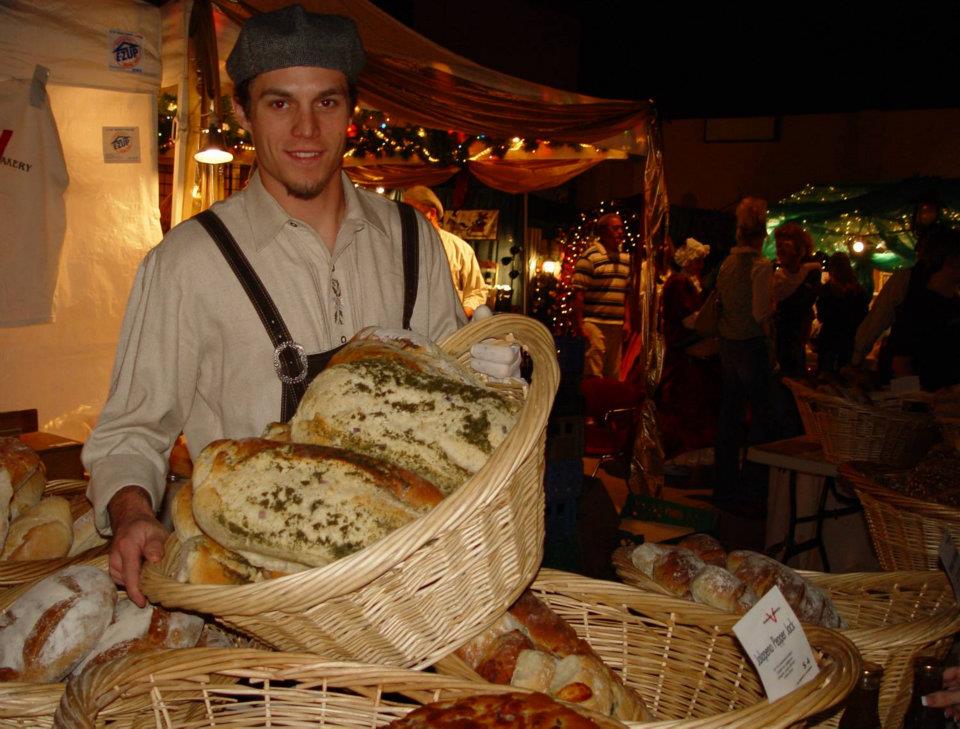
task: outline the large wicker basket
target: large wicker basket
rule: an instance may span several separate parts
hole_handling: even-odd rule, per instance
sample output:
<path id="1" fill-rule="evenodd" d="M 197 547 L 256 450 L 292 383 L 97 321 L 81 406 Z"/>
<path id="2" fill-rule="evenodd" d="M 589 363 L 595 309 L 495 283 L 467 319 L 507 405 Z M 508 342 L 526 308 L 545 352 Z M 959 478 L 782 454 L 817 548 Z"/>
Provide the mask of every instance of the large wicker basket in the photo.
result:
<path id="1" fill-rule="evenodd" d="M 196 650 L 174 652 L 125 661 L 90 672 L 69 685 L 57 715 L 59 727 L 103 727 L 109 720 L 123 726 L 139 715 L 151 726 L 178 726 L 189 720 L 191 726 L 236 725 L 255 727 L 283 724 L 324 727 L 381 726 L 419 704 L 451 696 L 517 690 L 430 673 L 420 673 L 378 666 L 330 663 L 313 656 L 242 651 L 217 652 Z M 767 702 L 755 674 L 730 632 L 731 621 L 694 621 L 676 613 L 677 601 L 643 593 L 625 586 L 545 570 L 532 588 L 569 622 L 631 686 L 637 688 L 661 720 L 632 726 L 690 729 L 697 727 L 786 727 L 801 723 L 806 716 L 840 702 L 854 684 L 859 670 L 859 657 L 853 645 L 832 631 L 812 630 L 810 636 L 820 655 L 822 672 L 813 682 L 772 704 Z M 218 690 L 207 681 L 223 673 L 234 679 L 246 678 L 254 688 Z M 173 711 L 178 719 L 166 718 Z"/>
<path id="2" fill-rule="evenodd" d="M 10 727 L 36 727 L 51 726 L 54 714 L 64 690 L 64 683 L 43 684 L 16 682 L 0 682 L 0 729 L 6 729 Z M 33 580 L 0 590 L 0 613 L 4 610 L 22 594 L 33 586 L 33 582 L 48 575 L 42 574 Z M 89 559 L 89 563 L 102 569 L 107 570 L 107 558 L 105 552 L 98 557 Z"/>
<path id="3" fill-rule="evenodd" d="M 960 609 L 944 572 L 924 571 L 832 574 L 803 571 L 802 575 L 827 591 L 848 627 L 841 632 L 857 646 L 864 659 L 881 664 L 885 668 L 879 704 L 883 728 L 900 727 L 911 696 L 914 657 L 922 653 L 946 653 L 952 636 L 960 630 Z M 637 569 L 630 559 L 631 547 L 621 547 L 614 553 L 613 564 L 620 578 L 626 583 L 647 591 L 668 595 L 667 591 Z M 707 615 L 723 614 L 714 608 L 696 603 L 689 603 L 691 612 Z M 820 726 L 835 727 L 839 718 L 839 711 L 821 719 Z"/>
<path id="4" fill-rule="evenodd" d="M 837 464 L 849 461 L 858 461 L 882 464 L 894 468 L 911 468 L 941 437 L 940 428 L 931 412 L 910 412 L 891 405 L 865 405 L 852 400 L 818 392 L 795 380 L 784 380 L 792 391 L 806 432 L 817 437 L 828 460 Z"/>
<path id="5" fill-rule="evenodd" d="M 945 533 L 950 533 L 955 543 L 960 544 L 960 509 L 904 495 L 878 483 L 861 467 L 854 463 L 840 465 L 840 476 L 853 487 L 863 507 L 871 539 L 881 567 L 885 570 L 934 570 L 939 568 L 939 549 Z"/>
<path id="6" fill-rule="evenodd" d="M 0 561 L 0 588 L 9 587 L 35 581 L 69 565 L 91 562 L 106 554 L 107 548 L 105 543 L 62 558 L 38 560 L 8 561 Z M 75 521 L 81 518 L 92 518 L 92 507 L 85 496 L 87 482 L 83 480 L 61 479 L 48 481 L 44 491 L 44 496 L 56 495 L 67 498 L 71 505 L 71 511 Z"/>
<path id="7" fill-rule="evenodd" d="M 148 598 L 169 608 L 205 612 L 279 650 L 316 652 L 330 658 L 418 668 L 434 663 L 494 621 L 519 595 L 536 573 L 542 556 L 544 527 L 543 458 L 545 428 L 559 380 L 554 340 L 540 323 L 519 315 L 499 315 L 466 326 L 440 343 L 446 352 L 465 360 L 472 344 L 489 337 L 512 334 L 529 352 L 534 369 L 525 404 L 513 429 L 478 473 L 427 515 L 394 532 L 376 544 L 326 566 L 261 583 L 241 586 L 188 585 L 172 579 L 179 546 L 171 541 L 163 562 L 144 570 L 142 584 Z"/>

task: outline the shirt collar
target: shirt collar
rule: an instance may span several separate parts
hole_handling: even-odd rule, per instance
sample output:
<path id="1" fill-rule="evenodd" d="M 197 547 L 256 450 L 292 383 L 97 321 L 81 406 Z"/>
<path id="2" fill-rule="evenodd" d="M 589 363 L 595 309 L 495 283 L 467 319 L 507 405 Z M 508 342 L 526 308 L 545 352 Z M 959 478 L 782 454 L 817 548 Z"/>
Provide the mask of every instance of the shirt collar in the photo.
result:
<path id="1" fill-rule="evenodd" d="M 253 173 L 244 191 L 249 223 L 255 247 L 259 250 L 270 244 L 277 236 L 279 232 L 289 221 L 294 220 L 265 188 L 257 171 Z M 340 182 L 343 188 L 345 203 L 345 212 L 341 227 L 352 225 L 357 231 L 369 223 L 381 233 L 386 236 L 387 226 L 371 201 L 359 193 L 344 171 L 340 172 Z"/>

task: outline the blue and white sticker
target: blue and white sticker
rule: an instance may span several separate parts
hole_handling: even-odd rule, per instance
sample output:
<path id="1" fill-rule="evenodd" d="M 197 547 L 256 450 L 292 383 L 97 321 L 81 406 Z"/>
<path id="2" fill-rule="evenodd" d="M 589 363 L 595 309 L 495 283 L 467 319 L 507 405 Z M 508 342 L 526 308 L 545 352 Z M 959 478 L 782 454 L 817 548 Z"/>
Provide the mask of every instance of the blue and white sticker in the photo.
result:
<path id="1" fill-rule="evenodd" d="M 105 163 L 140 163 L 139 127 L 103 127 L 103 154 Z"/>
<path id="2" fill-rule="evenodd" d="M 110 53 L 109 68 L 116 71 L 135 73 L 143 73 L 144 45 L 144 38 L 141 34 L 112 30 L 109 33 L 109 49 Z"/>

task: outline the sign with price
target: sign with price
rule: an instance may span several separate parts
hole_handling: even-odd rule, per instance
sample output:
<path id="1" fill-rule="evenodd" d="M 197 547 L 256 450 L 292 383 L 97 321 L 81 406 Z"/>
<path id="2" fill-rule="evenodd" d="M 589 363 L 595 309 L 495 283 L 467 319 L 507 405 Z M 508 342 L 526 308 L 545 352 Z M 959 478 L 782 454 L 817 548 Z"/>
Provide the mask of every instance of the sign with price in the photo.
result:
<path id="1" fill-rule="evenodd" d="M 777 700 L 816 677 L 820 671 L 801 624 L 778 587 L 773 587 L 734 626 L 734 631 L 758 672 L 770 703 Z"/>

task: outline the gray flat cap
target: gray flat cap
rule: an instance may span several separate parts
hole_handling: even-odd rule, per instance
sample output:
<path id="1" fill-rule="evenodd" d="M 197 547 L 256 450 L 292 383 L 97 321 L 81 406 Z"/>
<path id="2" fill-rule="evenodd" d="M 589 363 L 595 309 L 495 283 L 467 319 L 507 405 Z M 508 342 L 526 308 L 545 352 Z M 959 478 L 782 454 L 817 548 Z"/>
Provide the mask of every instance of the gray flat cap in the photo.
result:
<path id="1" fill-rule="evenodd" d="M 322 67 L 342 71 L 350 82 L 354 82 L 365 64 L 365 52 L 355 24 L 351 18 L 337 15 L 310 13 L 297 4 L 252 17 L 244 23 L 235 45 L 226 62 L 226 69 L 235 87 L 267 71 L 296 66 Z"/>

